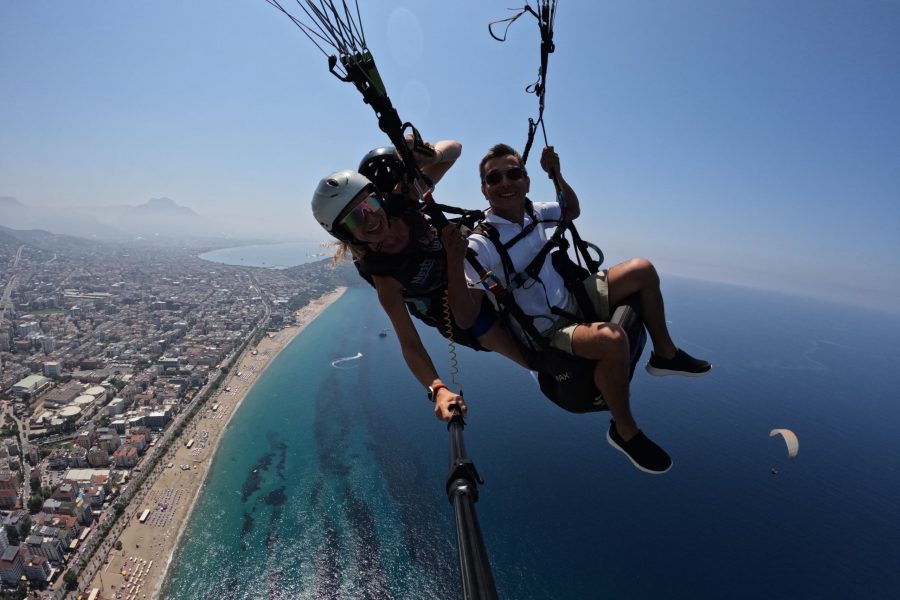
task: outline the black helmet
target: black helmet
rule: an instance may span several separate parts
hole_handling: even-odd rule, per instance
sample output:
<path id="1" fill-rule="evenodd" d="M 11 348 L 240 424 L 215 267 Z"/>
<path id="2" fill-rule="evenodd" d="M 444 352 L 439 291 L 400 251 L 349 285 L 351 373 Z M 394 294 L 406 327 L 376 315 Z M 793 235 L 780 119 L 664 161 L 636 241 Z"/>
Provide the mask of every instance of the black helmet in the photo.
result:
<path id="1" fill-rule="evenodd" d="M 381 193 L 388 194 L 392 192 L 398 183 L 404 179 L 404 165 L 393 145 L 374 149 L 367 153 L 363 158 L 358 168 L 358 172 L 370 180 Z"/>

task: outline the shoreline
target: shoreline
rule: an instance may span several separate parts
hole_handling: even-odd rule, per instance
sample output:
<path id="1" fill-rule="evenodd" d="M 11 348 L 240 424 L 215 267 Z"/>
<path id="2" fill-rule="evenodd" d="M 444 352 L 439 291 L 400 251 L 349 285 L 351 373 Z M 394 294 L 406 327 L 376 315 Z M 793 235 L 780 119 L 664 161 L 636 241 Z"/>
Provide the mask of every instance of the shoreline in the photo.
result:
<path id="1" fill-rule="evenodd" d="M 94 559 L 105 562 L 85 590 L 100 588 L 100 598 L 115 598 L 121 600 L 144 600 L 158 597 L 179 543 L 208 476 L 218 447 L 231 420 L 258 379 L 283 349 L 317 317 L 344 294 L 346 287 L 340 287 L 330 293 L 315 299 L 295 312 L 296 324 L 264 337 L 255 348 L 247 348 L 231 370 L 216 395 L 209 399 L 160 463 L 150 480 L 135 497 L 121 516 L 127 523 L 118 537 L 103 545 L 105 556 L 99 549 Z M 140 523 L 138 518 L 145 509 L 151 512 L 145 523 Z M 122 543 L 122 550 L 112 549 L 116 540 Z M 192 439 L 194 444 L 188 449 L 187 442 Z"/>

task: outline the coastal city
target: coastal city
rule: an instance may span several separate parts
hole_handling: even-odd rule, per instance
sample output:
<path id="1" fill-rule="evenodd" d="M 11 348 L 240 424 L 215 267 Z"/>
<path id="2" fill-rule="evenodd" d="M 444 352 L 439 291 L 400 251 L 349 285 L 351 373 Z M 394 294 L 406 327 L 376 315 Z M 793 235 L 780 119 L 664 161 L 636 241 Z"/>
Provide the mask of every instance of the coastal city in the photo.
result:
<path id="1" fill-rule="evenodd" d="M 354 280 L 349 268 L 334 268 L 327 258 L 287 269 L 268 269 L 217 264 L 197 257 L 207 248 L 173 244 L 110 244 L 39 232 L 0 228 L 0 509 L 0 598 L 144 599 L 157 592 L 178 535 L 205 474 L 225 423 L 267 363 L 312 318 Z"/>

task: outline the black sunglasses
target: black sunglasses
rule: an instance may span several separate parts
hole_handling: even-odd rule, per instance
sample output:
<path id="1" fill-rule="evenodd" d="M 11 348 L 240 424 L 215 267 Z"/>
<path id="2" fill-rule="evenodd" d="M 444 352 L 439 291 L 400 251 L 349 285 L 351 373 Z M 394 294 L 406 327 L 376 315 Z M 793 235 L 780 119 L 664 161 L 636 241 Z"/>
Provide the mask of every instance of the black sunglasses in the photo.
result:
<path id="1" fill-rule="evenodd" d="M 493 170 L 487 173 L 484 178 L 484 181 L 487 185 L 492 186 L 501 182 L 504 176 L 510 181 L 517 181 L 522 179 L 526 174 L 525 168 L 520 167 L 512 167 L 505 170 Z"/>

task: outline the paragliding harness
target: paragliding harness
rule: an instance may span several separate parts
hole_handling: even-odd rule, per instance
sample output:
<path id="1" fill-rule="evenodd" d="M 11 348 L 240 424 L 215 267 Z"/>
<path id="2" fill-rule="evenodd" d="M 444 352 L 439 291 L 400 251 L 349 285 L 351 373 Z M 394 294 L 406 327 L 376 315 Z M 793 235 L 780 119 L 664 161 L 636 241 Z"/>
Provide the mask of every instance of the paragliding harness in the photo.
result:
<path id="1" fill-rule="evenodd" d="M 515 323 L 521 331 L 525 339 L 518 339 L 520 350 L 531 368 L 538 373 L 538 382 L 544 395 L 565 410 L 576 413 L 608 410 L 605 401 L 594 383 L 593 376 L 595 361 L 578 357 L 550 346 L 549 339 L 538 330 L 534 323 L 534 319 L 520 308 L 513 297 L 513 291 L 524 286 L 531 281 L 539 281 L 539 273 L 548 258 L 575 301 L 577 312 L 573 314 L 553 306 L 551 312 L 572 322 L 596 322 L 600 318 L 585 288 L 584 282 L 598 273 L 603 255 L 596 246 L 581 240 L 571 222 L 563 218 L 542 249 L 523 270 L 516 272 L 509 254 L 509 249 L 539 226 L 548 222 L 538 220 L 531 202 L 526 200 L 525 209 L 530 221 L 520 233 L 506 243 L 501 242 L 497 229 L 484 221 L 472 230 L 489 240 L 498 252 L 503 270 L 503 282 L 496 274 L 486 271 L 476 259 L 468 262 L 479 275 L 480 281 L 496 301 L 500 318 L 511 332 Z M 631 377 L 646 342 L 646 333 L 638 314 L 636 297 L 630 297 L 614 311 L 610 321 L 623 327 L 629 339 Z M 564 237 L 568 231 L 580 244 L 576 245 L 587 267 L 571 259 L 568 251 L 570 242 Z M 598 260 L 591 257 L 586 248 L 593 248 L 598 254 Z"/>
<path id="2" fill-rule="evenodd" d="M 312 22 L 312 27 L 284 9 L 278 0 L 264 0 L 288 17 L 327 57 L 330 72 L 342 81 L 352 83 L 377 115 L 379 127 L 389 138 L 400 156 L 406 171 L 406 180 L 417 192 L 421 211 L 430 219 L 431 225 L 439 231 L 449 222 L 442 211 L 453 212 L 449 207 L 436 204 L 432 196 L 433 184 L 419 167 L 406 138 L 406 131 L 411 129 L 413 145 L 419 153 L 429 154 L 432 150 L 424 145 L 418 132 L 411 124 L 402 122 L 387 95 L 373 58 L 366 45 L 361 23 L 356 22 L 345 1 L 341 12 L 329 1 L 297 0 L 297 5 Z M 448 425 L 451 435 L 451 469 L 447 479 L 447 494 L 456 514 L 457 536 L 464 598 L 494 600 L 497 595 L 487 554 L 475 514 L 474 502 L 478 499 L 477 487 L 482 481 L 462 446 L 463 418 L 457 414 Z M 549 357 L 557 355 L 544 347 L 540 362 L 543 369 L 541 387 L 545 394 L 567 410 L 584 411 L 583 403 L 567 404 L 570 397 L 587 397 L 591 394 L 576 394 L 560 386 L 568 381 L 593 381 L 579 372 L 592 367 L 591 361 L 579 361 L 566 354 L 559 370 L 548 369 Z M 484 282 L 492 280 L 486 285 L 505 312 L 517 317 L 521 311 L 497 279 L 479 265 L 471 249 L 466 256 Z M 552 50 L 552 24 L 555 7 L 551 10 L 545 0 L 538 16 L 542 26 L 542 65 L 539 94 L 542 118 L 547 56 Z M 452 369 L 455 384 L 455 353 L 452 342 L 450 347 Z M 530 121 L 530 133 L 526 151 L 530 148 L 536 125 Z M 320 45 L 320 41 L 333 47 L 337 55 L 330 54 Z M 583 246 L 576 233 L 572 237 L 577 248 Z M 550 380 L 545 380 L 549 371 L 555 371 Z M 445 310 L 445 319 L 449 317 L 449 310 Z"/>
<path id="3" fill-rule="evenodd" d="M 548 339 L 538 331 L 533 322 L 513 301 L 512 292 L 530 281 L 535 280 L 548 257 L 576 302 L 579 315 L 567 315 L 559 309 L 552 309 L 556 314 L 577 322 L 596 322 L 598 317 L 584 287 L 584 281 L 598 272 L 604 256 L 598 247 L 582 239 L 571 220 L 566 218 L 565 196 L 559 182 L 551 174 L 562 213 L 556 229 L 541 250 L 525 268 L 516 274 L 507 250 L 529 234 L 534 227 L 540 226 L 530 201 L 526 201 L 526 211 L 532 223 L 506 244 L 501 243 L 498 232 L 486 222 L 475 229 L 492 242 L 501 258 L 506 282 L 505 288 L 496 276 L 469 260 L 483 284 L 496 299 L 501 317 L 509 326 L 511 319 L 517 323 L 527 341 L 522 343 L 521 350 L 530 366 L 538 373 L 538 380 L 543 394 L 566 410 L 573 412 L 607 410 L 605 402 L 593 382 L 594 361 L 580 358 L 551 347 Z M 528 13 L 536 18 L 541 38 L 538 79 L 525 90 L 538 96 L 538 114 L 536 119 L 529 118 L 527 139 L 522 156 L 523 167 L 527 161 L 539 124 L 546 144 L 548 145 L 544 117 L 547 73 L 550 53 L 554 52 L 553 31 L 557 0 L 539 0 L 536 10 L 527 3 L 515 16 L 488 23 L 489 34 L 497 41 L 505 41 L 508 28 L 520 17 Z M 631 377 L 646 343 L 646 333 L 639 316 L 637 298 L 630 297 L 614 310 L 610 321 L 623 327 L 629 337 Z M 492 27 L 500 22 L 507 24 L 502 36 L 496 35 Z M 579 263 L 574 262 L 569 255 L 570 243 L 565 237 L 568 232 Z M 592 250 L 598 255 L 595 259 L 591 254 Z"/>
<path id="4" fill-rule="evenodd" d="M 361 25 L 356 24 L 346 6 L 342 16 L 331 6 L 330 12 L 323 12 L 311 2 L 307 2 L 308 9 L 297 3 L 310 18 L 317 22 L 316 31 L 283 9 L 277 0 L 266 0 L 289 17 L 327 56 L 329 71 L 340 80 L 354 85 L 377 115 L 379 127 L 390 139 L 401 158 L 405 171 L 405 182 L 413 187 L 420 199 L 415 206 L 438 232 L 449 222 L 444 212 L 461 215 L 456 221 L 471 227 L 484 215 L 478 211 L 469 211 L 435 203 L 432 195 L 433 184 L 419 167 L 405 133 L 410 130 L 416 152 L 427 154 L 432 152 L 411 123 L 402 121 L 388 96 L 372 55 L 366 46 Z M 532 343 L 522 348 L 527 361 L 538 371 L 542 392 L 564 409 L 576 412 L 603 410 L 605 406 L 593 384 L 593 363 L 549 347 L 514 301 L 511 290 L 507 290 L 479 264 L 473 251 L 468 250 L 467 258 L 481 278 L 497 303 L 501 318 L 515 319 Z M 574 246 L 584 258 L 588 274 L 597 272 L 602 259 L 599 249 L 581 239 L 571 222 L 563 218 L 545 248 L 525 271 L 526 276 L 532 265 L 538 272 L 546 257 L 555 247 L 559 248 L 551 257 L 575 297 L 582 297 L 585 269 L 568 259 L 565 235 L 569 231 Z M 553 51 L 552 28 L 556 4 L 543 0 L 537 12 L 527 5 L 510 23 L 526 12 L 537 17 L 541 31 L 541 67 L 538 81 L 527 90 L 539 96 L 538 120 L 529 119 L 529 134 L 523 161 L 527 156 L 539 123 L 546 141 L 543 116 L 548 56 Z M 456 368 L 454 342 L 476 348 L 480 347 L 470 332 L 459 329 L 450 317 L 446 298 L 442 290 L 427 298 L 427 305 L 419 305 L 412 297 L 407 304 L 412 314 L 430 325 L 437 325 L 438 330 L 449 339 L 454 381 Z M 374 259 L 368 263 L 357 264 L 360 273 L 369 281 L 385 267 Z M 315 39 L 329 43 L 337 50 L 338 56 L 326 53 Z M 643 350 L 643 344 L 636 334 L 630 337 L 632 350 Z M 590 316 L 590 303 L 581 299 L 579 303 L 585 318 Z M 559 183 L 555 181 L 560 205 L 564 211 L 565 203 Z M 598 251 L 597 261 L 590 254 L 590 248 Z M 438 309 L 443 300 L 443 315 Z"/>

